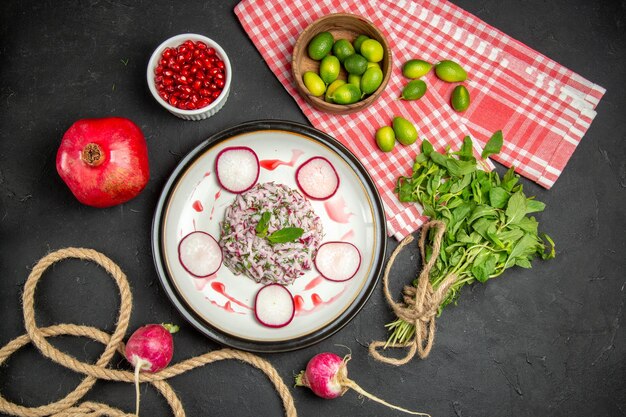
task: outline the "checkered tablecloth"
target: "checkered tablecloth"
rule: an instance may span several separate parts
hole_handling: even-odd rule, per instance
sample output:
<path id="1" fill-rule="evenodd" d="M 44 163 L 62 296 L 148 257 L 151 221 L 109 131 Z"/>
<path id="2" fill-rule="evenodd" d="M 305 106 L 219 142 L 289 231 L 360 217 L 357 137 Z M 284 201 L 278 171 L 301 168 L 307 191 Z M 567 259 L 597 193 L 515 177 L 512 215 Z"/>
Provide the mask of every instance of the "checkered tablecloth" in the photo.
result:
<path id="1" fill-rule="evenodd" d="M 319 0 L 298 0 L 287 2 L 272 0 L 244 0 L 235 7 L 237 17 L 270 68 L 315 127 L 332 135 L 349 148 L 361 161 L 375 181 L 384 203 L 389 233 L 399 239 L 417 229 L 425 221 L 416 204 L 401 204 L 393 191 L 398 176 L 410 174 L 417 147 L 396 146 L 392 152 L 384 154 L 378 151 L 374 142 L 374 133 L 379 126 L 390 125 L 393 116 L 400 115 L 414 122 L 422 138 L 428 138 L 439 150 L 449 146 L 457 150 L 463 137 L 469 134 L 480 148 L 496 130 L 503 130 L 505 142 L 502 152 L 493 158 L 506 166 L 515 166 L 517 172 L 547 188 L 553 185 L 595 117 L 595 109 L 605 90 L 494 28 L 448 1 L 372 0 L 347 1 Z M 394 63 L 392 76 L 383 94 L 373 105 L 358 113 L 347 115 L 334 115 L 315 110 L 298 94 L 291 73 L 291 55 L 298 36 L 311 23 L 324 15 L 341 12 L 361 15 L 368 19 L 384 33 L 390 45 Z M 447 58 L 461 63 L 469 75 L 466 85 L 473 100 L 468 110 L 460 114 L 451 109 L 449 99 L 454 85 L 438 80 L 432 71 L 423 78 L 428 86 L 428 93 L 418 101 L 396 100 L 407 81 L 401 74 L 401 64 L 414 57 L 434 63 Z"/>

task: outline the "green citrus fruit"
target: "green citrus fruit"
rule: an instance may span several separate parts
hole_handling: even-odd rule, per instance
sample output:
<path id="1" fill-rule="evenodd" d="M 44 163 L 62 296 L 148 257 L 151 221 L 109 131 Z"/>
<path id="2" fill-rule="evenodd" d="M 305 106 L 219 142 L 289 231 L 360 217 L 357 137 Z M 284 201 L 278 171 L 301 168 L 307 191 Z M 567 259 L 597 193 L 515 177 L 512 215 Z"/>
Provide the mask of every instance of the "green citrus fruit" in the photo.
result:
<path id="1" fill-rule="evenodd" d="M 334 81 L 327 87 L 325 95 L 325 101 L 332 103 L 335 101 L 331 98 L 335 90 L 342 85 L 346 84 L 346 81 L 339 79 L 338 79 Z"/>
<path id="2" fill-rule="evenodd" d="M 384 152 L 389 152 L 393 149 L 395 145 L 396 137 L 393 129 L 389 126 L 385 126 L 380 128 L 376 131 L 375 137 L 376 143 L 380 150 Z"/>
<path id="3" fill-rule="evenodd" d="M 331 97 L 334 102 L 338 104 L 351 104 L 356 102 L 360 100 L 361 96 L 361 92 L 359 88 L 352 84 L 348 83 L 338 87 L 334 92 Z"/>
<path id="4" fill-rule="evenodd" d="M 377 40 L 373 39 L 369 39 L 362 42 L 360 48 L 360 54 L 364 57 L 371 62 L 378 62 L 382 61 L 384 54 L 384 50 L 382 45 Z"/>
<path id="5" fill-rule="evenodd" d="M 351 74 L 362 75 L 366 71 L 367 67 L 367 59 L 361 55 L 356 53 L 346 58 L 343 64 L 347 72 Z"/>
<path id="6" fill-rule="evenodd" d="M 406 84 L 402 91 L 401 99 L 406 100 L 415 100 L 419 99 L 426 93 L 427 87 L 426 83 L 421 80 L 417 79 L 413 80 Z"/>
<path id="7" fill-rule="evenodd" d="M 423 60 L 417 59 L 413 59 L 406 62 L 403 66 L 402 72 L 405 77 L 412 79 L 420 78 L 429 72 L 433 65 Z"/>
<path id="8" fill-rule="evenodd" d="M 453 61 L 449 60 L 445 60 L 440 62 L 435 65 L 435 72 L 438 78 L 444 81 L 449 82 L 461 82 L 467 80 L 467 74 L 465 70 L 457 63 Z"/>
<path id="9" fill-rule="evenodd" d="M 406 119 L 398 116 L 394 118 L 392 124 L 395 135 L 397 139 L 401 144 L 406 145 L 410 145 L 414 143 L 417 139 L 418 135 L 417 131 L 414 125 Z"/>
<path id="10" fill-rule="evenodd" d="M 365 94 L 370 94 L 377 90 L 381 84 L 383 80 L 383 73 L 381 69 L 377 67 L 371 67 L 365 71 L 365 73 L 361 76 L 360 85 L 361 92 Z"/>
<path id="11" fill-rule="evenodd" d="M 370 39 L 368 36 L 364 35 L 359 35 L 355 40 L 353 44 L 354 46 L 355 51 L 358 53 L 360 53 L 360 49 L 362 44 L 365 40 Z"/>
<path id="12" fill-rule="evenodd" d="M 316 60 L 320 60 L 326 56 L 331 50 L 333 46 L 334 40 L 333 35 L 329 32 L 322 32 L 313 37 L 308 46 L 308 54 L 311 59 Z"/>
<path id="13" fill-rule="evenodd" d="M 346 58 L 351 55 L 355 53 L 355 50 L 352 44 L 348 40 L 344 39 L 338 39 L 334 44 L 332 48 L 333 54 L 339 59 L 342 64 Z"/>
<path id="14" fill-rule="evenodd" d="M 451 104 L 454 110 L 458 112 L 463 112 L 469 107 L 470 103 L 470 96 L 468 91 L 466 87 L 462 85 L 457 85 L 453 90 L 451 97 Z"/>
<path id="15" fill-rule="evenodd" d="M 325 84 L 329 84 L 336 80 L 340 72 L 341 66 L 339 59 L 335 56 L 331 55 L 326 55 L 322 60 L 320 64 L 319 73 L 321 78 Z"/>
<path id="16" fill-rule="evenodd" d="M 361 75 L 352 74 L 348 74 L 348 79 L 347 77 L 348 83 L 349 83 L 354 85 L 360 88 L 361 76 Z"/>
<path id="17" fill-rule="evenodd" d="M 324 82 L 318 74 L 312 71 L 308 71 L 303 74 L 303 81 L 306 87 L 313 96 L 320 96 L 325 93 L 326 87 Z"/>

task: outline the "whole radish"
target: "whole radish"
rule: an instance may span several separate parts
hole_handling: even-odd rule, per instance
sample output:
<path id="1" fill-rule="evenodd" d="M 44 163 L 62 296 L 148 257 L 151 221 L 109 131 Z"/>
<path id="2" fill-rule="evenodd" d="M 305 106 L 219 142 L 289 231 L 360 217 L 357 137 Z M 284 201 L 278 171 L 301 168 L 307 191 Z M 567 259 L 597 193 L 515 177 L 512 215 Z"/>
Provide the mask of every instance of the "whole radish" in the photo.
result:
<path id="1" fill-rule="evenodd" d="M 304 386 L 309 388 L 318 396 L 327 399 L 333 399 L 343 395 L 351 388 L 360 394 L 370 399 L 380 403 L 388 407 L 410 414 L 430 417 L 429 414 L 411 411 L 388 403 L 381 399 L 367 392 L 352 380 L 348 378 L 347 362 L 351 359 L 350 354 L 343 358 L 333 353 L 326 352 L 315 355 L 308 363 L 305 370 L 300 372 L 296 377 L 296 386 Z"/>
<path id="2" fill-rule="evenodd" d="M 139 381 L 139 373 L 142 371 L 153 373 L 157 372 L 166 367 L 170 362 L 173 356 L 173 339 L 172 334 L 179 330 L 178 326 L 167 324 L 150 324 L 139 328 L 129 338 L 125 348 L 125 355 L 127 360 L 134 366 L 135 370 L 136 402 L 136 415 L 139 415 L 139 404 L 140 400 Z"/>

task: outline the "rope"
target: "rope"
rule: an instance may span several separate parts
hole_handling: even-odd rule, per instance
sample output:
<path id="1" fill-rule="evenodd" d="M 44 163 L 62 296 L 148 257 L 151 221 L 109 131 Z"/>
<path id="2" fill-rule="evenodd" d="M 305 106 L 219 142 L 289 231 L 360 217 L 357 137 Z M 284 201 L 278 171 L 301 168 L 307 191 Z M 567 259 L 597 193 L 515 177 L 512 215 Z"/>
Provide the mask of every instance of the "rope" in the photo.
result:
<path id="1" fill-rule="evenodd" d="M 384 293 L 386 300 L 397 317 L 415 326 L 415 336 L 406 343 L 398 343 L 388 344 L 384 341 L 375 341 L 370 344 L 369 349 L 370 355 L 379 361 L 389 364 L 398 366 L 408 363 L 417 353 L 422 360 L 428 356 L 433 346 L 435 335 L 435 319 L 438 309 L 450 288 L 458 278 L 452 274 L 447 276 L 434 291 L 430 281 L 430 272 L 440 252 L 442 239 L 446 226 L 442 221 L 434 220 L 423 225 L 419 245 L 423 266 L 417 281 L 417 286 L 408 285 L 403 288 L 403 300 L 399 303 L 395 302 L 389 290 L 389 276 L 391 268 L 398 254 L 409 244 L 413 241 L 412 235 L 408 235 L 393 252 L 386 266 L 383 277 Z M 405 356 L 398 359 L 382 355 L 377 349 L 388 347 L 396 348 L 409 348 Z M 432 252 L 430 258 L 426 263 L 425 248 L 426 237 L 431 228 L 435 230 Z"/>
<path id="2" fill-rule="evenodd" d="M 32 270 L 26 282 L 23 295 L 23 311 L 25 326 L 27 333 L 12 340 L 0 349 L 0 367 L 15 352 L 29 343 L 34 344 L 44 356 L 58 364 L 86 376 L 74 390 L 58 401 L 45 405 L 33 407 L 26 407 L 9 401 L 0 395 L 0 412 L 21 417 L 38 417 L 43 416 L 66 417 L 97 417 L 101 416 L 120 417 L 135 416 L 104 404 L 93 402 L 79 402 L 98 380 L 107 380 L 134 383 L 134 373 L 107 367 L 116 351 L 124 354 L 123 339 L 128 327 L 132 306 L 132 296 L 126 275 L 122 271 L 112 260 L 95 250 L 82 248 L 65 248 L 49 254 L 40 260 Z M 115 281 L 119 290 L 121 301 L 115 330 L 111 335 L 94 327 L 71 324 L 60 324 L 42 328 L 37 326 L 35 316 L 34 296 L 37 285 L 47 268 L 57 262 L 71 258 L 95 262 L 106 270 Z M 164 369 L 156 373 L 140 373 L 140 382 L 149 382 L 161 393 L 168 403 L 175 417 L 184 417 L 185 413 L 182 404 L 172 388 L 165 380 L 198 367 L 222 360 L 233 359 L 244 362 L 262 371 L 273 384 L 281 399 L 287 417 L 297 417 L 297 412 L 291 393 L 276 370 L 270 363 L 255 355 L 237 350 L 224 348 L 191 358 Z M 89 338 L 105 345 L 104 352 L 94 364 L 82 362 L 72 356 L 60 351 L 48 342 L 48 338 L 65 335 Z"/>

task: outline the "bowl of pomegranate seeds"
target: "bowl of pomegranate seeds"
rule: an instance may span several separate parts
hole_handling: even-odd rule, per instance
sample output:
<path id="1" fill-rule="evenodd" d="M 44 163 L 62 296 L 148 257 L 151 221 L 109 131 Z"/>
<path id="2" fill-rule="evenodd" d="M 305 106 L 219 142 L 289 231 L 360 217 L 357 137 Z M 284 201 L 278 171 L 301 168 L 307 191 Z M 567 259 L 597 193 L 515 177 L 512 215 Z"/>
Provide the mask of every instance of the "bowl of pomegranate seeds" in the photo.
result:
<path id="1" fill-rule="evenodd" d="M 231 65 L 225 52 L 218 44 L 209 38 L 198 34 L 181 34 L 168 39 L 158 46 L 150 58 L 147 71 L 147 80 L 150 91 L 156 100 L 171 113 L 178 117 L 188 120 L 203 120 L 215 114 L 225 103 L 228 97 L 232 75 Z"/>

